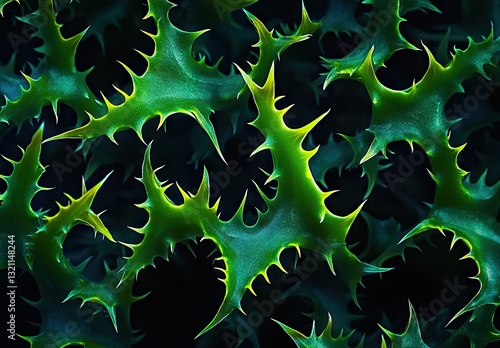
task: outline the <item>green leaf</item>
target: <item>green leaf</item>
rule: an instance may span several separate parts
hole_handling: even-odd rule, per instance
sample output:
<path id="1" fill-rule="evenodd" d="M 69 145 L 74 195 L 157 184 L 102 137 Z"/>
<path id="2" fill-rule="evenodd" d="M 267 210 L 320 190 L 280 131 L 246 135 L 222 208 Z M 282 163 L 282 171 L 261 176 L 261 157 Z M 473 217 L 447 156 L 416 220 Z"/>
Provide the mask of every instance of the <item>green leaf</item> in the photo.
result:
<path id="1" fill-rule="evenodd" d="M 356 78 L 356 73 L 362 64 L 367 54 L 372 50 L 373 64 L 375 70 L 382 66 L 392 55 L 396 51 L 402 49 L 417 49 L 402 36 L 399 30 L 399 24 L 405 20 L 399 14 L 400 5 L 400 1 L 371 0 L 363 2 L 372 5 L 372 10 L 366 27 L 360 34 L 361 40 L 355 47 L 350 45 L 345 42 L 341 43 L 340 49 L 346 53 L 345 57 L 331 59 L 323 58 L 325 68 L 329 69 L 329 72 L 322 74 L 326 76 L 324 83 L 324 89 L 333 81 L 339 78 Z"/>
<path id="2" fill-rule="evenodd" d="M 22 82 L 21 96 L 14 100 L 7 98 L 7 103 L 0 111 L 0 122 L 5 122 L 20 127 L 24 121 L 39 117 L 43 106 L 51 104 L 57 120 L 57 106 L 60 101 L 73 108 L 77 113 L 80 123 L 85 117 L 85 111 L 93 113 L 103 113 L 102 106 L 95 98 L 85 80 L 89 72 L 79 72 L 75 65 L 75 56 L 78 45 L 85 34 L 85 31 L 67 39 L 63 37 L 60 31 L 61 25 L 56 22 L 52 0 L 41 0 L 39 10 L 19 18 L 24 22 L 38 29 L 36 35 L 44 41 L 43 45 L 36 49 L 45 56 L 37 70 L 38 77 L 31 77 L 21 72 L 26 80 Z"/>
<path id="3" fill-rule="evenodd" d="M 313 321 L 311 336 L 305 336 L 300 332 L 295 330 L 280 322 L 275 320 L 293 340 L 298 348 L 333 348 L 331 347 L 339 348 L 350 348 L 348 341 L 354 332 L 352 331 L 344 336 L 341 330 L 339 337 L 332 337 L 331 331 L 332 327 L 332 319 L 329 313 L 328 318 L 328 322 L 326 327 L 322 333 L 318 336 L 316 333 L 315 323 Z M 363 347 L 363 340 L 356 346 L 359 347 Z"/>
<path id="4" fill-rule="evenodd" d="M 493 323 L 495 312 L 498 308 L 498 305 L 486 305 L 476 308 L 473 312 L 471 318 L 464 323 L 457 329 L 452 331 L 452 337 L 446 341 L 452 346 L 454 339 L 458 337 L 466 337 L 470 340 L 471 348 L 487 347 L 489 344 L 500 340 L 500 330 L 495 327 Z"/>
<path id="5" fill-rule="evenodd" d="M 149 64 L 145 73 L 139 76 L 124 65 L 132 77 L 133 89 L 131 96 L 119 91 L 125 98 L 125 102 L 119 105 L 114 105 L 105 100 L 108 111 L 103 117 L 97 118 L 91 115 L 88 124 L 51 138 L 51 140 L 67 138 L 79 138 L 86 139 L 104 135 L 114 141 L 114 134 L 121 129 L 133 129 L 142 140 L 142 127 L 150 119 L 160 116 L 158 128 L 165 122 L 166 118 L 175 113 L 182 113 L 193 117 L 208 135 L 220 156 L 223 158 L 210 116 L 215 111 L 229 110 L 245 104 L 237 98 L 242 92 L 243 83 L 238 75 L 233 74 L 226 76 L 219 72 L 217 66 L 207 66 L 203 59 L 197 62 L 191 54 L 194 41 L 207 31 L 187 32 L 174 26 L 169 19 L 169 13 L 173 5 L 165 0 L 151 0 L 148 14 L 145 18 L 152 17 L 156 20 L 158 27 L 158 34 L 145 33 L 155 41 L 155 50 L 152 56 L 142 54 Z M 301 31 L 314 30 L 314 26 L 307 17 L 303 17 L 303 23 L 295 35 L 283 36 L 278 34 L 278 38 L 274 38 L 259 20 L 247 13 L 259 34 L 260 41 L 255 45 L 262 48 L 259 60 L 253 67 L 254 75 L 262 74 L 282 51 L 293 43 L 305 40 L 308 36 Z"/>
<path id="6" fill-rule="evenodd" d="M 122 282 L 133 276 L 137 277 L 140 270 L 148 265 L 154 265 L 154 257 L 161 257 L 168 260 L 168 254 L 169 250 L 173 252 L 176 244 L 203 237 L 201 221 L 206 219 L 218 221 L 216 214 L 216 207 L 209 208 L 208 203 L 208 174 L 205 170 L 202 183 L 196 195 L 191 197 L 179 187 L 184 200 L 183 205 L 175 205 L 164 193 L 172 184 L 164 186 L 158 180 L 152 167 L 150 158 L 151 144 L 146 149 L 142 170 L 142 176 L 140 180 L 146 189 L 147 200 L 137 206 L 147 211 L 149 215 L 148 223 L 141 228 L 129 227 L 136 232 L 144 235 L 143 241 L 135 245 L 124 244 L 132 249 L 133 253 L 122 268 Z"/>
<path id="7" fill-rule="evenodd" d="M 425 344 L 422 339 L 420 330 L 415 311 L 411 303 L 409 303 L 410 311 L 409 320 L 407 325 L 404 331 L 400 334 L 396 334 L 386 329 L 379 325 L 383 332 L 388 336 L 391 343 L 391 348 L 404 348 L 408 347 L 423 348 L 431 348 Z M 385 338 L 386 337 L 382 337 L 382 348 L 388 348 Z"/>
<path id="8" fill-rule="evenodd" d="M 454 234 L 451 247 L 459 240 L 463 240 L 470 250 L 462 259 L 472 258 L 476 263 L 478 268 L 478 274 L 471 278 L 479 280 L 480 284 L 479 292 L 474 296 L 472 300 L 453 317 L 452 321 L 463 313 L 487 304 L 500 305 L 500 278 L 493 276 L 500 271 L 500 263 L 498 257 L 498 250 L 500 246 L 500 224 L 496 219 L 496 215 L 500 206 L 500 182 L 490 187 L 485 185 L 485 173 L 478 182 L 474 184 L 466 181 L 458 186 L 446 186 L 442 183 L 437 185 L 436 198 L 427 219 L 423 220 L 404 237 L 402 241 L 432 229 L 449 230 Z"/>
<path id="9" fill-rule="evenodd" d="M 77 138 L 87 139 L 105 135 L 114 141 L 114 134 L 118 131 L 124 129 L 133 129 L 142 140 L 142 127 L 148 120 L 160 116 L 158 128 L 162 125 L 168 116 L 177 113 L 182 113 L 193 117 L 209 136 L 217 150 L 222 157 L 210 116 L 216 110 L 222 110 L 235 105 L 237 93 L 242 85 L 241 79 L 235 75 L 225 76 L 219 72 L 216 66 L 212 67 L 206 65 L 204 61 L 197 61 L 192 57 L 191 52 L 194 41 L 206 31 L 187 32 L 174 27 L 169 18 L 169 12 L 173 5 L 165 0 L 150 0 L 149 5 L 149 14 L 144 18 L 153 17 L 157 24 L 158 34 L 144 33 L 155 41 L 155 50 L 151 57 L 141 53 L 148 63 L 147 69 L 141 76 L 137 75 L 126 66 L 124 66 L 131 75 L 133 83 L 133 90 L 130 96 L 118 89 L 125 98 L 124 104 L 114 105 L 105 99 L 108 112 L 102 117 L 96 118 L 90 114 L 90 121 L 85 126 L 68 131 L 50 139 Z"/>
<path id="10" fill-rule="evenodd" d="M 258 110 L 258 117 L 250 123 L 265 135 L 266 140 L 253 154 L 266 149 L 270 150 L 275 167 L 267 181 L 278 180 L 278 187 L 276 195 L 272 200 L 260 193 L 268 208 L 268 212 L 259 215 L 257 222 L 254 226 L 245 226 L 242 216 L 245 199 L 241 203 L 237 213 L 231 220 L 218 226 L 205 226 L 205 237 L 215 241 L 221 252 L 221 258 L 226 264 L 225 276 L 226 294 L 223 302 L 215 318 L 200 334 L 207 331 L 223 319 L 235 308 L 240 308 L 240 301 L 247 289 L 252 291 L 251 284 L 259 274 L 267 278 L 266 272 L 272 264 L 281 268 L 279 258 L 281 251 L 288 247 L 303 248 L 314 250 L 326 259 L 331 269 L 338 268 L 338 275 L 347 286 L 357 304 L 356 288 L 364 274 L 388 270 L 363 263 L 347 249 L 345 239 L 351 225 L 361 208 L 344 217 L 337 216 L 329 212 L 323 201 L 332 193 L 322 192 L 316 184 L 309 168 L 309 161 L 318 149 L 307 151 L 302 148 L 302 143 L 309 132 L 326 114 L 322 115 L 302 128 L 294 129 L 288 128 L 282 119 L 289 108 L 277 110 L 274 103 L 278 100 L 274 93 L 274 64 L 263 87 L 259 86 L 244 72 L 240 70 L 252 94 Z M 270 243 L 262 243 L 263 239 Z"/>
<path id="11" fill-rule="evenodd" d="M 13 160 L 7 159 L 13 166 L 13 170 L 10 176 L 0 176 L 7 183 L 7 188 L 6 192 L 0 195 L 0 221 L 2 221 L 0 228 L 0 233 L 2 241 L 2 245 L 7 245 L 7 236 L 11 235 L 15 236 L 16 255 L 18 255 L 16 262 L 16 266 L 27 271 L 31 266 L 32 253 L 31 255 L 32 237 L 41 225 L 41 219 L 44 212 L 34 212 L 31 205 L 34 196 L 39 192 L 48 189 L 38 185 L 38 182 L 45 170 L 39 160 L 43 133 L 43 124 L 34 135 L 30 143 L 22 155 L 21 161 L 17 162 Z M 7 268 L 7 247 L 0 251 L 0 268 Z"/>

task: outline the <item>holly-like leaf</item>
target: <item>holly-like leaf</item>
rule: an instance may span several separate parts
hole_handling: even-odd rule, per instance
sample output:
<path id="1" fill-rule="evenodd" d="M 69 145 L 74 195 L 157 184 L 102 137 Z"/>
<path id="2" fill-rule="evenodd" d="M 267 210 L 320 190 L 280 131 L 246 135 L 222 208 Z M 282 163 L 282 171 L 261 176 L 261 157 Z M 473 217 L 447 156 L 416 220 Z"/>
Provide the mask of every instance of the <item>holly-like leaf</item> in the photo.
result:
<path id="1" fill-rule="evenodd" d="M 45 170 L 39 160 L 41 149 L 41 145 L 43 134 L 43 124 L 32 138 L 31 142 L 23 153 L 21 160 L 17 162 L 13 160 L 7 159 L 13 166 L 13 170 L 10 176 L 2 175 L 0 177 L 7 183 L 7 191 L 0 195 L 0 234 L 2 241 L 2 245 L 7 245 L 7 236 L 14 236 L 15 241 L 16 255 L 19 255 L 16 261 L 16 267 L 27 270 L 31 267 L 31 256 L 32 237 L 41 225 L 41 220 L 45 212 L 35 212 L 32 208 L 31 204 L 34 196 L 39 192 L 48 189 L 38 185 L 38 182 Z M 0 268 L 7 268 L 7 248 L 0 251 Z"/>
<path id="2" fill-rule="evenodd" d="M 315 323 L 313 322 L 311 335 L 307 336 L 303 335 L 302 333 L 293 329 L 282 323 L 275 320 L 293 340 L 297 347 L 302 348 L 323 348 L 340 347 L 348 348 L 352 347 L 347 343 L 354 332 L 353 330 L 344 336 L 343 331 L 341 331 L 339 337 L 333 337 L 331 332 L 332 326 L 332 319 L 329 313 L 328 318 L 328 322 L 326 327 L 323 332 L 319 335 L 316 334 L 316 330 Z M 358 348 L 363 347 L 363 340 L 357 345 Z"/>
<path id="3" fill-rule="evenodd" d="M 17 99 L 7 99 L 6 105 L 0 110 L 0 121 L 20 127 L 23 122 L 39 117 L 43 106 L 51 104 L 57 120 L 57 113 L 58 103 L 62 102 L 72 107 L 77 113 L 80 123 L 85 119 L 85 111 L 100 115 L 103 111 L 101 103 L 97 101 L 85 80 L 89 71 L 81 72 L 77 70 L 75 63 L 76 50 L 86 31 L 69 38 L 63 38 L 60 29 L 62 25 L 57 23 L 52 0 L 41 0 L 38 10 L 19 19 L 25 23 L 38 29 L 35 35 L 43 40 L 44 44 L 35 50 L 46 55 L 36 70 L 36 76 L 31 77 L 21 72 L 25 80 L 21 84 L 21 93 Z"/>
<path id="4" fill-rule="evenodd" d="M 392 55 L 396 51 L 402 49 L 417 49 L 405 39 L 400 32 L 399 26 L 404 20 L 400 15 L 400 1 L 370 0 L 365 0 L 363 3 L 372 5 L 372 10 L 366 28 L 360 32 L 360 38 L 359 42 L 355 47 L 345 42 L 341 42 L 340 49 L 346 54 L 345 57 L 331 59 L 323 58 L 323 64 L 330 72 L 322 74 L 326 76 L 324 83 L 324 89 L 333 81 L 339 78 L 352 78 L 360 67 L 368 53 L 371 49 L 375 48 L 372 53 L 373 59 L 373 63 L 375 70 L 382 66 Z"/>
<path id="5" fill-rule="evenodd" d="M 420 330 L 415 311 L 412 305 L 409 303 L 410 311 L 409 320 L 407 325 L 405 329 L 401 334 L 397 334 L 390 331 L 386 329 L 379 325 L 383 332 L 388 336 L 391 343 L 391 347 L 404 347 L 427 348 L 431 348 L 425 344 L 422 339 Z M 382 348 L 387 348 L 388 346 L 384 336 L 382 339 Z"/>

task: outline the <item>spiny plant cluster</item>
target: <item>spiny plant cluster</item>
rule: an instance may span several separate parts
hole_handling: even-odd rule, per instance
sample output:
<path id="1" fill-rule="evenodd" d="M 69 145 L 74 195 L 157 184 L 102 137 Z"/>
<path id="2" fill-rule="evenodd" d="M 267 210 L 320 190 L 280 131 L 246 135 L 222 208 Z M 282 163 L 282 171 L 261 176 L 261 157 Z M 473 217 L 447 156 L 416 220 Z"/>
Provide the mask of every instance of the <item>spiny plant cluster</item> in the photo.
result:
<path id="1" fill-rule="evenodd" d="M 500 269 L 500 168 L 498 164 L 500 106 L 497 102 L 500 8 L 497 1 L 364 0 L 298 1 L 240 0 L 131 0 L 103 2 L 94 0 L 1 0 L 0 132 L 1 172 L 0 216 L 2 285 L 14 266 L 18 285 L 14 336 L 3 335 L 8 345 L 38 347 L 148 347 L 152 346 L 235 347 L 492 347 L 499 341 Z M 15 245 L 15 254 L 8 253 L 8 245 Z"/>

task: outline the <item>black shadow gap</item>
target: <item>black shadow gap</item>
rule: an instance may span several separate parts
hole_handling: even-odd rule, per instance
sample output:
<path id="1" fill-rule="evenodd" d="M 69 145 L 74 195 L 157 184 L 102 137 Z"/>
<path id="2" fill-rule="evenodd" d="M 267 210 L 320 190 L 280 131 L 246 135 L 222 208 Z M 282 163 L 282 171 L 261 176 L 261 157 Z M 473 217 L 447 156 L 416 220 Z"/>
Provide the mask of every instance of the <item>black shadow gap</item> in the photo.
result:
<path id="1" fill-rule="evenodd" d="M 365 206 L 366 211 L 371 215 L 380 219 L 387 219 L 391 216 L 405 228 L 412 227 L 425 217 L 430 209 L 428 204 L 433 202 L 436 189 L 436 185 L 427 171 L 432 170 L 427 155 L 419 145 L 413 143 L 413 152 L 407 142 L 400 141 L 389 144 L 387 152 L 388 159 L 381 160 L 381 165 L 390 165 L 390 167 L 379 171 L 376 184 Z"/>
<path id="2" fill-rule="evenodd" d="M 221 275 L 214 269 L 212 264 L 217 253 L 210 256 L 209 255 L 216 246 L 210 240 L 196 243 L 189 242 L 194 252 L 196 257 L 183 245 L 177 245 L 173 254 L 168 252 L 169 262 L 162 258 L 155 258 L 155 268 L 149 266 L 140 271 L 138 279 L 134 285 L 133 296 L 139 296 L 151 292 L 148 296 L 132 305 L 131 315 L 132 327 L 139 330 L 146 336 L 134 346 L 140 347 L 149 346 L 156 346 L 165 342 L 165 337 L 169 337 L 169 343 L 174 346 L 183 347 L 196 347 L 197 342 L 193 339 L 210 321 L 217 311 L 222 301 L 224 293 L 224 285 L 216 279 Z M 168 320 L 168 325 L 163 321 L 156 320 L 159 315 L 176 320 Z"/>
<path id="3" fill-rule="evenodd" d="M 363 318 L 356 321 L 355 326 L 363 332 L 372 333 L 378 330 L 378 323 L 391 331 L 398 333 L 402 332 L 406 326 L 409 317 L 408 306 L 408 300 L 412 304 L 417 314 L 424 341 L 431 346 L 439 345 L 451 335 L 445 331 L 444 327 L 454 315 L 469 302 L 479 289 L 479 283 L 468 278 L 477 274 L 477 266 L 473 260 L 458 260 L 470 251 L 461 240 L 449 251 L 452 238 L 451 232 L 447 232 L 445 238 L 435 230 L 427 232 L 427 240 L 422 240 L 416 243 L 422 252 L 416 249 L 407 249 L 405 253 L 405 261 L 398 257 L 393 258 L 384 263 L 383 267 L 395 267 L 392 271 L 384 273 L 381 278 L 377 274 L 364 277 L 365 288 L 358 287 L 359 297 Z M 451 324 L 450 329 L 461 323 L 471 313 L 466 313 Z M 357 308 L 353 305 L 353 311 Z"/>

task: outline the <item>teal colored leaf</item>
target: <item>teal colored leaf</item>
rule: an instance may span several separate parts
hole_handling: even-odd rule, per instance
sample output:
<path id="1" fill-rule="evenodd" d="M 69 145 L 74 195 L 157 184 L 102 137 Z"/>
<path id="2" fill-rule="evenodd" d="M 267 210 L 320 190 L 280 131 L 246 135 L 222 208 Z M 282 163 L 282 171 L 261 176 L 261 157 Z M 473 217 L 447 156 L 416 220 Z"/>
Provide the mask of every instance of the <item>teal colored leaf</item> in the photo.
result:
<path id="1" fill-rule="evenodd" d="M 405 39 L 400 32 L 399 26 L 404 20 L 400 15 L 400 1 L 371 0 L 363 2 L 366 4 L 372 4 L 372 9 L 368 21 L 368 25 L 361 31 L 359 43 L 354 46 L 342 41 L 340 49 L 347 55 L 341 58 L 335 58 L 331 59 L 323 58 L 323 64 L 329 71 L 323 74 L 325 76 L 324 89 L 333 81 L 339 78 L 355 78 L 357 72 L 364 60 L 367 54 L 372 50 L 373 64 L 375 70 L 382 66 L 392 55 L 396 51 L 402 49 L 417 49 Z"/>
<path id="2" fill-rule="evenodd" d="M 37 70 L 36 76 L 31 77 L 21 72 L 25 80 L 21 84 L 21 95 L 15 99 L 7 99 L 7 103 L 0 111 L 0 121 L 20 127 L 24 121 L 39 117 L 43 106 L 51 104 L 57 121 L 58 116 L 57 109 L 60 102 L 67 104 L 76 111 L 80 122 L 85 118 L 85 111 L 97 114 L 103 112 L 101 104 L 95 98 L 85 80 L 90 71 L 79 72 L 75 65 L 76 50 L 86 31 L 67 39 L 62 36 L 60 29 L 62 25 L 57 23 L 52 0 L 41 0 L 39 10 L 19 18 L 21 21 L 38 29 L 36 35 L 44 41 L 43 45 L 35 50 L 45 55 Z"/>

